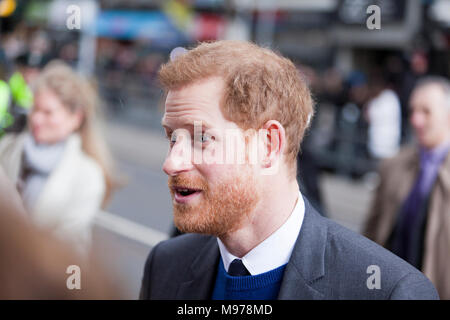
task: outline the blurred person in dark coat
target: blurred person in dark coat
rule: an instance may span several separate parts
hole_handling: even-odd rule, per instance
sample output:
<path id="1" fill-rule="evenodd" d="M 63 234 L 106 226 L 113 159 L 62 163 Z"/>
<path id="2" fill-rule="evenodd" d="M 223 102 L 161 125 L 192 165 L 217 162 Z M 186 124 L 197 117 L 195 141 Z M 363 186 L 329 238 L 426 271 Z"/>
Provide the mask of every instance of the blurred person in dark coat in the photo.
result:
<path id="1" fill-rule="evenodd" d="M 159 78 L 166 92 L 165 111 L 162 121 L 169 144 L 169 150 L 163 166 L 172 200 L 175 226 L 186 234 L 161 242 L 152 249 L 145 265 L 140 297 L 144 299 L 256 299 L 260 300 L 281 299 L 437 299 L 438 295 L 429 280 L 416 269 L 373 242 L 321 216 L 301 193 L 296 177 L 298 151 L 313 112 L 313 103 L 310 90 L 292 62 L 268 49 L 247 42 L 233 41 L 219 41 L 212 43 L 204 43 L 180 55 L 161 67 Z M 379 269 L 382 285 L 376 290 L 372 290 L 368 273 L 374 264 Z"/>
<path id="2" fill-rule="evenodd" d="M 410 110 L 409 105 L 411 94 L 418 80 L 429 74 L 429 61 L 426 52 L 422 50 L 414 50 L 407 59 L 408 66 L 403 74 L 400 78 L 399 92 L 399 97 L 401 105 L 402 121 L 402 142 L 409 142 L 411 137 L 411 132 L 409 125 Z"/>
<path id="3" fill-rule="evenodd" d="M 59 237 L 76 245 L 81 252 L 87 252 L 90 247 L 92 223 L 96 214 L 109 197 L 115 185 L 112 160 L 105 143 L 98 130 L 98 121 L 96 117 L 98 102 L 95 91 L 85 79 L 78 75 L 64 63 L 55 61 L 46 66 L 36 81 L 34 88 L 34 104 L 29 115 L 29 129 L 17 134 L 7 134 L 0 141 L 0 164 L 13 183 L 17 186 L 32 219 L 37 225 L 50 229 Z"/>
<path id="4" fill-rule="evenodd" d="M 410 102 L 411 124 L 414 130 L 418 145 L 404 147 L 396 156 L 381 163 L 380 170 L 380 182 L 369 215 L 365 231 L 365 235 L 384 246 L 422 271 L 433 282 L 442 298 L 450 299 L 450 241 L 450 86 L 450 82 L 446 79 L 438 77 L 428 77 L 419 81 L 412 93 Z"/>
<path id="5" fill-rule="evenodd" d="M 112 282 L 108 270 L 103 269 L 102 262 L 96 261 L 93 256 L 88 259 L 77 254 L 72 247 L 66 245 L 42 230 L 36 228 L 25 218 L 27 214 L 21 202 L 20 196 L 0 166 L 0 300 L 8 299 L 118 299 L 122 297 L 120 286 Z M 68 289 L 68 282 L 73 284 L 69 278 L 72 274 L 67 272 L 69 266 L 75 265 L 80 268 L 80 289 Z"/>

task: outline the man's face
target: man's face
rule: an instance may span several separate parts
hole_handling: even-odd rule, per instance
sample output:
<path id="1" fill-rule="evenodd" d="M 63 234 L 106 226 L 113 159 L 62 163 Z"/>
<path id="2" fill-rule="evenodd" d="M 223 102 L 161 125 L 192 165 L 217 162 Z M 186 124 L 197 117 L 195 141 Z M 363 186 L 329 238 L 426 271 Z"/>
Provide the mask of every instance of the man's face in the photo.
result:
<path id="1" fill-rule="evenodd" d="M 223 115 L 220 108 L 220 101 L 223 95 L 224 83 L 221 78 L 215 77 L 199 81 L 176 90 L 169 90 L 165 106 L 165 112 L 162 123 L 170 143 L 169 151 L 163 166 L 163 170 L 169 177 L 168 183 L 173 201 L 175 226 L 182 231 L 189 232 L 210 234 L 218 236 L 224 235 L 237 230 L 247 222 L 259 201 L 261 192 L 256 166 L 245 163 L 220 163 L 219 158 L 228 151 L 234 151 L 233 146 L 227 145 L 225 135 L 227 131 L 242 132 L 236 123 L 226 120 Z M 201 131 L 198 129 L 201 123 Z"/>
<path id="2" fill-rule="evenodd" d="M 445 95 L 441 87 L 436 84 L 429 84 L 419 88 L 412 92 L 410 101 L 411 113 L 410 120 L 415 132 L 415 134 L 421 146 L 430 149 L 434 148 L 445 141 L 448 137 L 450 122 L 450 113 L 447 109 L 448 102 L 445 101 Z"/>

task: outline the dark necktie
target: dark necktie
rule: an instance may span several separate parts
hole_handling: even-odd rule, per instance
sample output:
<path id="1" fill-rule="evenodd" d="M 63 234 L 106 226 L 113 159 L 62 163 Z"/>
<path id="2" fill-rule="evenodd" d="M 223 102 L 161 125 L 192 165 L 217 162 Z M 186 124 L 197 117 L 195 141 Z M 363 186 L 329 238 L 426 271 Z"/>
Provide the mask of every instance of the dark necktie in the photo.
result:
<path id="1" fill-rule="evenodd" d="M 250 275 L 250 274 L 240 259 L 234 259 L 231 263 L 229 267 L 228 274 L 232 276 L 246 276 Z"/>
<path id="2" fill-rule="evenodd" d="M 419 249 L 420 241 L 421 231 L 420 233 L 422 219 L 420 219 L 424 212 L 423 211 L 424 197 L 420 192 L 420 188 L 423 183 L 423 180 L 425 176 L 425 170 L 423 167 L 419 173 L 418 177 L 415 182 L 401 209 L 396 228 L 395 235 L 392 247 L 392 251 L 397 255 L 417 268 L 419 263 L 418 258 Z"/>

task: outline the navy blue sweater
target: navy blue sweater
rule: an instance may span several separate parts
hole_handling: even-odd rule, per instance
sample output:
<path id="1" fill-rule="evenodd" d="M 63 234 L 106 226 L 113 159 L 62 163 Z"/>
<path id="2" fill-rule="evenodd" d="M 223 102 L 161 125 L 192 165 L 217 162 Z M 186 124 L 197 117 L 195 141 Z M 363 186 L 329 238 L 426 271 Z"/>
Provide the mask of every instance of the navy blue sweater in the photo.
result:
<path id="1" fill-rule="evenodd" d="M 215 285 L 212 297 L 213 300 L 274 300 L 277 298 L 280 288 L 286 264 L 275 269 L 264 273 L 252 276 L 231 276 L 227 274 L 223 264 L 222 259 L 220 259 Z"/>

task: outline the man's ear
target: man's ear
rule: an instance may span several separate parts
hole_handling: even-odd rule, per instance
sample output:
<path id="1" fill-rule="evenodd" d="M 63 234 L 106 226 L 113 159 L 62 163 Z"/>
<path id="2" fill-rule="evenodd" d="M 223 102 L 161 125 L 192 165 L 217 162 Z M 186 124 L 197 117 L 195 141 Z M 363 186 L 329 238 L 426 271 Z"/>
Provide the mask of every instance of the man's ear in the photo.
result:
<path id="1" fill-rule="evenodd" d="M 260 159 L 261 168 L 263 169 L 263 174 L 275 174 L 277 170 L 285 150 L 286 144 L 286 137 L 285 130 L 281 123 L 275 120 L 268 120 L 263 126 L 259 132 L 259 139 L 262 153 Z"/>

